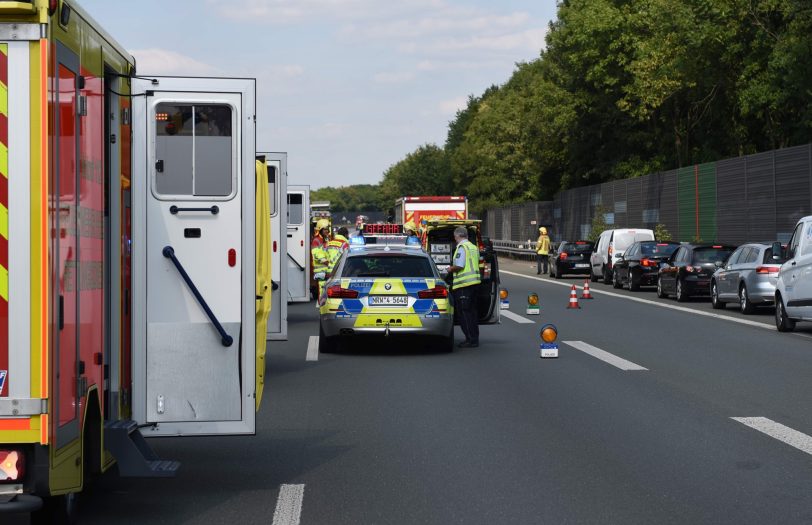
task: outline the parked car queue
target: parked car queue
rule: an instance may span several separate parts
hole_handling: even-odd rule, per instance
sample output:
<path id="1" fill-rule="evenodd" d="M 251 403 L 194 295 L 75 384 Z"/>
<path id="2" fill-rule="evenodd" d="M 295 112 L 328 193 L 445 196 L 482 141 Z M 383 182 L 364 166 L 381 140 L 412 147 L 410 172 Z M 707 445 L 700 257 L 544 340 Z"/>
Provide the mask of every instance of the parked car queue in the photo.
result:
<path id="1" fill-rule="evenodd" d="M 776 328 L 780 331 L 792 331 L 798 321 L 812 321 L 812 215 L 799 220 L 788 243 L 772 242 L 750 242 L 739 246 L 717 243 L 683 243 L 655 240 L 652 230 L 639 229 L 605 230 L 596 243 L 587 240 L 563 241 L 556 244 L 550 256 L 550 276 L 558 279 L 567 274 L 587 274 L 593 282 L 599 280 L 616 287 L 636 291 L 649 287 L 661 298 L 672 297 L 679 301 L 686 301 L 693 297 L 708 297 L 713 309 L 725 309 L 728 303 L 735 304 L 742 314 L 753 314 L 759 306 L 774 308 Z"/>

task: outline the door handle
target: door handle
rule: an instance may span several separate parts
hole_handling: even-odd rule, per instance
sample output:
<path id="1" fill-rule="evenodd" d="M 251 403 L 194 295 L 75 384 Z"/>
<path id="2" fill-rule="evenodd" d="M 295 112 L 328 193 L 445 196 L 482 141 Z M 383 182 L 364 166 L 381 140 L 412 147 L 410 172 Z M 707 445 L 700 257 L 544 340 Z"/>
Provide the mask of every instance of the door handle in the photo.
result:
<path id="1" fill-rule="evenodd" d="M 64 329 L 64 296 L 60 294 L 59 298 L 58 311 L 58 329 L 60 330 Z"/>
<path id="2" fill-rule="evenodd" d="M 164 161 L 162 160 L 157 160 L 155 164 L 156 173 L 157 172 L 162 173 L 164 170 Z"/>
<path id="3" fill-rule="evenodd" d="M 194 208 L 196 207 L 188 208 L 181 208 L 175 205 L 171 205 L 169 209 L 171 214 L 175 215 L 179 212 L 209 212 L 213 215 L 219 214 L 219 206 L 213 205 L 210 207 L 206 207 Z"/>

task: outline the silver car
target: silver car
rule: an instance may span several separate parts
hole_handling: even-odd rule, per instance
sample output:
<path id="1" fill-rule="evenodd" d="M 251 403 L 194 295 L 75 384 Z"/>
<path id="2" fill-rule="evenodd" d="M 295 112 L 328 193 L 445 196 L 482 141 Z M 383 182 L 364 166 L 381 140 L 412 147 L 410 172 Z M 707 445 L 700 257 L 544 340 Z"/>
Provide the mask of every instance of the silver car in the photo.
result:
<path id="1" fill-rule="evenodd" d="M 773 256 L 771 245 L 760 243 L 749 243 L 738 247 L 713 275 L 710 286 L 711 300 L 714 309 L 723 309 L 728 302 L 737 302 L 742 313 L 747 314 L 753 313 L 757 305 L 773 305 L 775 292 L 779 270 L 783 261 L 780 254 Z"/>
<path id="2" fill-rule="evenodd" d="M 420 246 L 404 246 L 402 238 L 399 243 L 387 244 L 352 245 L 339 261 L 333 274 L 325 284 L 319 298 L 320 324 L 319 348 L 321 352 L 335 352 L 340 341 L 369 336 L 392 337 L 423 337 L 433 340 L 442 351 L 452 351 L 454 339 L 453 314 L 448 287 L 441 277 L 432 259 Z"/>

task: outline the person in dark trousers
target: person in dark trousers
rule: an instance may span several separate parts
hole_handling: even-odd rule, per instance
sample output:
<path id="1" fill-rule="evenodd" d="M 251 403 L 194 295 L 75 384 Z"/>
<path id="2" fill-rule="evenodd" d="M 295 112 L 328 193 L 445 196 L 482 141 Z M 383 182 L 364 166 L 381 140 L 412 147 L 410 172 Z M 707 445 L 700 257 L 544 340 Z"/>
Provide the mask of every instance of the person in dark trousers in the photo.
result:
<path id="1" fill-rule="evenodd" d="M 455 312 L 466 340 L 457 346 L 464 348 L 479 346 L 479 336 L 478 315 L 476 303 L 476 295 L 480 282 L 479 260 L 480 256 L 477 246 L 468 240 L 468 233 L 465 227 L 459 227 L 454 230 L 454 237 L 457 245 L 452 263 L 448 270 L 453 275 L 452 290 Z"/>
<path id="2" fill-rule="evenodd" d="M 537 274 L 548 274 L 548 269 L 549 256 L 551 248 L 551 241 L 547 233 L 546 227 L 539 227 L 539 236 L 537 242 Z"/>

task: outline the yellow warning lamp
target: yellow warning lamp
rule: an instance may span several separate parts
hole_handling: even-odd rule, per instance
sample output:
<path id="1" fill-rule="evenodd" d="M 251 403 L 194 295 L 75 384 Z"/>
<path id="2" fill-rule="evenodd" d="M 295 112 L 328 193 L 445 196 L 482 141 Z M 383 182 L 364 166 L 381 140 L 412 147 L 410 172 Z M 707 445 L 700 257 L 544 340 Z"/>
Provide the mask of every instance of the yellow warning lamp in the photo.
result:
<path id="1" fill-rule="evenodd" d="M 501 300 L 505 300 L 507 299 L 509 294 L 507 289 L 500 289 L 499 295 Z"/>
<path id="2" fill-rule="evenodd" d="M 554 343 L 557 338 L 557 329 L 553 324 L 548 324 L 543 326 L 540 332 L 540 337 L 544 343 Z"/>
<path id="3" fill-rule="evenodd" d="M 533 294 L 528 295 L 528 305 L 533 306 L 537 306 L 539 303 L 539 299 L 538 294 L 534 293 L 531 293 Z"/>

